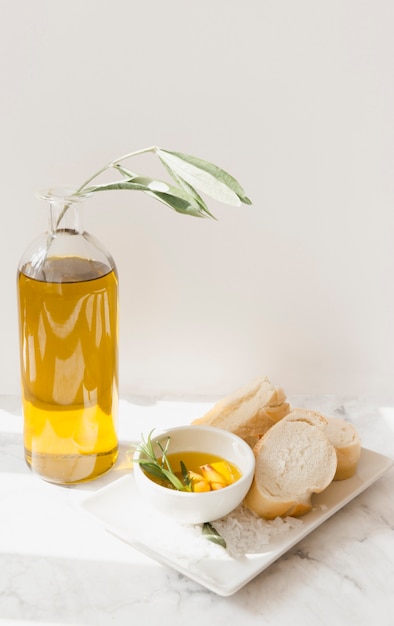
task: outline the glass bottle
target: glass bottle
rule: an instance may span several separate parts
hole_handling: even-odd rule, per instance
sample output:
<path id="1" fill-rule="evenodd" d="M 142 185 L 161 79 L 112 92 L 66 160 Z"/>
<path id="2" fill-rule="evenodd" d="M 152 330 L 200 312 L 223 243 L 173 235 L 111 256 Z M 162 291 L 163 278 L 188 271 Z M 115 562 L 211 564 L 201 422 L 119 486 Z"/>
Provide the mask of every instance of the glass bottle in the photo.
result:
<path id="1" fill-rule="evenodd" d="M 80 205 L 88 196 L 75 196 L 69 187 L 47 191 L 39 196 L 49 202 L 49 229 L 29 246 L 20 262 L 17 274 L 22 399 L 24 418 L 24 436 L 25 458 L 32 471 L 46 480 L 60 484 L 76 483 L 93 479 L 109 470 L 115 462 L 118 454 L 117 423 L 118 393 L 118 280 L 116 266 L 111 256 L 100 243 L 82 228 Z"/>

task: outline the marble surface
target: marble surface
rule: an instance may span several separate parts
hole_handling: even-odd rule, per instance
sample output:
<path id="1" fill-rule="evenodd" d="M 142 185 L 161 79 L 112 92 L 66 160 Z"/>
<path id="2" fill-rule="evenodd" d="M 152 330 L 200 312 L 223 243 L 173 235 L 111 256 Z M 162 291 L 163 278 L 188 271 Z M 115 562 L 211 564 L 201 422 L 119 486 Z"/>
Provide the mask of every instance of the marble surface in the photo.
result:
<path id="1" fill-rule="evenodd" d="M 80 501 L 130 471 L 125 452 L 129 442 L 154 427 L 183 424 L 202 414 L 213 403 L 122 398 L 120 409 L 119 434 L 121 442 L 121 454 L 116 467 L 105 477 L 77 487 L 60 487 L 41 481 L 28 470 L 23 457 L 21 408 L 18 398 L 0 396 L 0 626 L 37 625 L 121 626 L 160 619 L 160 624 L 197 626 L 208 622 L 220 626 L 229 624 L 287 626 L 291 624 L 334 626 L 377 623 L 381 626 L 393 626 L 394 552 L 394 468 L 389 469 L 382 478 L 333 516 L 235 594 L 228 597 L 219 596 L 171 569 L 159 564 L 113 536 L 77 508 Z M 354 398 L 297 396 L 289 399 L 293 405 L 313 408 L 329 415 L 344 417 L 357 427 L 364 446 L 394 459 L 394 405 L 364 398 Z"/>

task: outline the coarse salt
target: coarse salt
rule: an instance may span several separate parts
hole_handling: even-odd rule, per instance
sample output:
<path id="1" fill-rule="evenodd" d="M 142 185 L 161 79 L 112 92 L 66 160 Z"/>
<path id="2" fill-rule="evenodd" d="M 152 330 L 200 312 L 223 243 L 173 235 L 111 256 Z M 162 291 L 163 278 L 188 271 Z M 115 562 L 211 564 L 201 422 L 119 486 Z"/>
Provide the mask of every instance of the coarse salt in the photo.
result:
<path id="1" fill-rule="evenodd" d="M 261 552 L 275 539 L 302 525 L 302 520 L 291 517 L 282 518 L 278 517 L 273 520 L 264 520 L 242 505 L 223 519 L 213 522 L 212 525 L 227 543 L 227 551 L 231 556 L 236 557 L 248 554 L 256 554 Z"/>
<path id="2" fill-rule="evenodd" d="M 205 558 L 214 559 L 232 559 L 260 553 L 266 550 L 268 544 L 280 539 L 294 529 L 298 529 L 303 524 L 302 520 L 290 517 L 273 519 L 269 521 L 262 519 L 242 505 L 227 516 L 210 523 L 226 542 L 226 549 L 207 539 L 202 533 L 202 525 L 180 524 L 171 519 L 161 515 L 147 515 L 139 529 L 139 540 L 161 553 L 185 562 L 197 562 Z"/>

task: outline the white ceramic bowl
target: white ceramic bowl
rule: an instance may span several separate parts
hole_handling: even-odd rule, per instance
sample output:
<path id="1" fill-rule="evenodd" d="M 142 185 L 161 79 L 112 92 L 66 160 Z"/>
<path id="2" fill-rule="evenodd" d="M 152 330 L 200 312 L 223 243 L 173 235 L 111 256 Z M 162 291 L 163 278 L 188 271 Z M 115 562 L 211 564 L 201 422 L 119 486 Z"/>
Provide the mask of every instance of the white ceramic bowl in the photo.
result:
<path id="1" fill-rule="evenodd" d="M 134 472 L 137 488 L 144 499 L 150 503 L 155 510 L 180 522 L 193 524 L 208 522 L 223 517 L 236 508 L 243 500 L 251 485 L 254 473 L 255 461 L 251 448 L 239 437 L 225 430 L 201 425 L 170 428 L 157 434 L 154 430 L 151 438 L 153 442 L 170 438 L 168 453 L 184 452 L 189 451 L 204 452 L 217 455 L 232 463 L 240 470 L 241 476 L 236 482 L 219 490 L 200 493 L 178 491 L 161 486 L 150 479 L 144 472 L 139 463 L 134 463 Z M 138 458 L 141 454 L 137 451 L 134 456 Z"/>

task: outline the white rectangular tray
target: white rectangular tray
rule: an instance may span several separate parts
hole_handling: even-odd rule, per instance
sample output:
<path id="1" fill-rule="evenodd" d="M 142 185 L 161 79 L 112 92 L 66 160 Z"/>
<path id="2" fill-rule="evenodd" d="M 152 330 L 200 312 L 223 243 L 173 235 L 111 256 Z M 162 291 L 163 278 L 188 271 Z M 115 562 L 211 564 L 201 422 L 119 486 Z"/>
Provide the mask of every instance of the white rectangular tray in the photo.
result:
<path id="1" fill-rule="evenodd" d="M 83 510 L 91 515 L 109 531 L 122 540 L 157 561 L 176 570 L 210 590 L 222 596 L 228 596 L 236 592 L 301 540 L 376 481 L 394 464 L 393 460 L 363 447 L 357 471 L 352 478 L 342 481 L 334 482 L 321 494 L 314 496 L 312 511 L 301 518 L 303 523 L 276 537 L 262 551 L 233 559 L 222 547 L 212 545 L 213 554 L 205 550 L 208 543 L 206 538 L 195 534 L 199 528 L 185 526 L 156 514 L 141 497 L 136 488 L 133 474 L 126 475 L 85 498 L 80 504 Z M 170 535 L 176 538 L 176 550 L 168 539 Z"/>

